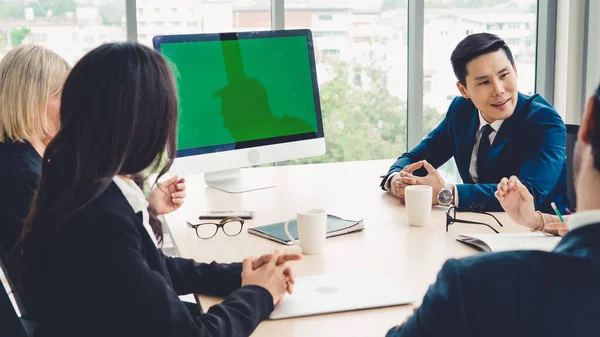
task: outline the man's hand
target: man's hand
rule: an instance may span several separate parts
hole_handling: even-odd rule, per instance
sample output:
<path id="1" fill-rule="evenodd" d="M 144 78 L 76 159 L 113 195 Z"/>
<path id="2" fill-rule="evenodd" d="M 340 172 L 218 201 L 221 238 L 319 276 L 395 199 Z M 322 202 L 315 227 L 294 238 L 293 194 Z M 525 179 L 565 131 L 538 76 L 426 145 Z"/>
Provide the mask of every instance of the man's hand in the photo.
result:
<path id="1" fill-rule="evenodd" d="M 184 202 L 186 186 L 185 182 L 185 178 L 179 178 L 175 176 L 158 184 L 151 192 L 147 200 L 154 208 L 158 215 L 168 214 L 178 209 Z"/>
<path id="2" fill-rule="evenodd" d="M 541 218 L 535 211 L 534 201 L 533 197 L 529 191 L 520 181 L 516 176 L 512 176 L 509 178 L 503 177 L 497 187 L 495 195 L 504 210 L 514 222 L 535 229 L 539 228 L 541 223 Z"/>
<path id="3" fill-rule="evenodd" d="M 402 171 L 398 174 L 392 177 L 392 179 L 390 182 L 390 193 L 400 199 L 404 204 L 405 200 L 405 187 L 416 184 L 416 181 L 412 175 L 413 172 L 423 167 L 423 161 L 419 161 L 406 166 L 405 166 Z"/>
<path id="4" fill-rule="evenodd" d="M 270 262 L 277 256 L 277 260 L 276 265 L 278 266 L 284 264 L 289 261 L 296 261 L 302 258 L 302 254 L 283 254 L 276 250 L 272 253 L 263 255 L 260 257 L 252 261 L 252 269 L 255 270 L 259 269 L 262 266 Z M 284 270 L 284 273 L 289 279 L 287 290 L 288 294 L 292 294 L 295 281 L 293 270 L 290 266 Z"/>
<path id="5" fill-rule="evenodd" d="M 438 205 L 437 196 L 439 192 L 446 184 L 444 180 L 436 169 L 429 163 L 425 160 L 423 160 L 422 165 L 428 172 L 427 176 L 423 177 L 418 177 L 411 174 L 406 175 L 406 179 L 411 179 L 415 181 L 415 185 L 426 185 L 432 187 L 432 205 Z"/>

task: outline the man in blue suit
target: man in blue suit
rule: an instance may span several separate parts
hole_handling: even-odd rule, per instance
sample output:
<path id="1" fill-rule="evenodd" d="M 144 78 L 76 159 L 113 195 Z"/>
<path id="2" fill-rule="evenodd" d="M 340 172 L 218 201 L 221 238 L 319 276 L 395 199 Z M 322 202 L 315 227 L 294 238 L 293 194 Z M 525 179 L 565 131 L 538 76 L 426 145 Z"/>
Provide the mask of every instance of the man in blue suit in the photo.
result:
<path id="1" fill-rule="evenodd" d="M 516 175 L 534 196 L 536 207 L 547 212 L 551 211 L 550 202 L 554 201 L 560 210 L 564 211 L 568 206 L 566 179 L 566 128 L 564 122 L 551 105 L 538 94 L 529 97 L 517 91 L 517 71 L 510 49 L 500 37 L 485 32 L 468 36 L 458 44 L 451 56 L 451 63 L 458 79 L 457 86 L 462 96 L 453 100 L 444 119 L 422 142 L 409 152 L 405 153 L 394 163 L 380 186 L 404 202 L 404 187 L 411 185 L 428 185 L 433 187 L 432 205 L 454 205 L 464 208 L 492 211 L 501 211 L 501 206 L 493 194 L 501 178 Z M 436 170 L 453 156 L 464 184 L 453 185 L 447 184 Z"/>
<path id="2" fill-rule="evenodd" d="M 387 337 L 432 336 L 523 336 L 536 337 L 565 336 L 574 337 L 599 335 L 600 321 L 598 317 L 598 301 L 600 294 L 600 200 L 598 194 L 600 188 L 600 85 L 590 100 L 581 125 L 573 157 L 576 196 L 578 201 L 578 211 L 569 217 L 570 229 L 552 252 L 532 251 L 518 251 L 484 254 L 457 260 L 452 258 L 446 262 L 438 275 L 437 280 L 429 289 L 418 309 L 403 325 L 393 328 L 388 332 Z M 532 227 L 536 224 L 539 229 L 548 229 L 550 215 L 536 212 L 534 198 L 516 176 L 498 184 L 497 196 L 509 216 L 515 221 Z"/>

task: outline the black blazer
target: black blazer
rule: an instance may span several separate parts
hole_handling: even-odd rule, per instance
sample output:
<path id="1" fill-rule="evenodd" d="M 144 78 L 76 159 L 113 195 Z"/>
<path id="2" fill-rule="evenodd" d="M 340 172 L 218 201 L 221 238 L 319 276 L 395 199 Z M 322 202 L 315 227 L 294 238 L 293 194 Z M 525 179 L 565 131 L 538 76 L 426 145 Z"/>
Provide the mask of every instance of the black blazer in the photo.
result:
<path id="1" fill-rule="evenodd" d="M 0 143 L 0 243 L 7 258 L 19 237 L 22 226 L 29 212 L 30 206 L 36 189 L 38 185 L 39 176 L 41 169 L 41 158 L 37 152 L 28 142 L 20 143 Z"/>
<path id="2" fill-rule="evenodd" d="M 599 336 L 600 326 L 598 303 L 600 299 L 600 223 L 574 229 L 566 235 L 552 252 L 534 251 L 517 251 L 483 254 L 458 260 L 450 259 L 444 265 L 435 283 L 429 289 L 420 307 L 400 330 L 393 329 L 388 332 L 387 337 L 430 336 L 479 336 L 498 337 L 513 336 L 542 337 L 561 336 L 578 337 Z"/>
<path id="3" fill-rule="evenodd" d="M 49 239 L 51 248 L 48 256 L 47 277 L 43 283 L 43 291 L 37 296 L 27 297 L 28 313 L 40 324 L 35 336 L 128 336 L 158 337 L 175 336 L 249 336 L 260 322 L 266 318 L 273 309 L 273 298 L 266 289 L 256 286 L 241 287 L 241 264 L 196 263 L 192 260 L 166 257 L 155 246 L 142 224 L 141 213 L 135 214 L 118 187 L 113 182 L 107 190 L 72 218 L 66 226 L 67 230 Z M 190 293 L 198 293 L 216 296 L 227 297 L 222 304 L 211 307 L 208 313 L 193 317 L 177 296 Z"/>

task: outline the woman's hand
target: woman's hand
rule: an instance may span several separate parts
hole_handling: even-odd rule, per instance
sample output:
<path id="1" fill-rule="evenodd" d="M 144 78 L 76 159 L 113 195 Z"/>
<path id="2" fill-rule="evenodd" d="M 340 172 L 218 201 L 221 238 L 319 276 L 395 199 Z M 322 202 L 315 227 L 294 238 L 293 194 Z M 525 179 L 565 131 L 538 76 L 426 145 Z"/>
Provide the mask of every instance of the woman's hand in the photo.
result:
<path id="1" fill-rule="evenodd" d="M 186 189 L 185 178 L 178 178 L 178 175 L 171 178 L 157 184 L 157 185 L 151 192 L 147 200 L 153 206 L 157 213 L 157 215 L 161 215 L 170 213 L 180 208 L 184 201 L 186 195 L 185 191 Z"/>

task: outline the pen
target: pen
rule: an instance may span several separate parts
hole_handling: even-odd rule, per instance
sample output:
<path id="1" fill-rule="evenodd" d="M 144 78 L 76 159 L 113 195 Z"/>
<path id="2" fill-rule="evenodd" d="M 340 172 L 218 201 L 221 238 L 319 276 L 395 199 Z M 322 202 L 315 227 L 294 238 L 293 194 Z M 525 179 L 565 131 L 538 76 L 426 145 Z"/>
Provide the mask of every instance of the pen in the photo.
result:
<path id="1" fill-rule="evenodd" d="M 560 221 L 564 223 L 564 220 L 561 214 L 556 206 L 554 202 L 551 202 L 551 206 L 557 215 L 559 217 Z"/>

